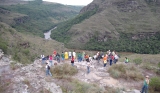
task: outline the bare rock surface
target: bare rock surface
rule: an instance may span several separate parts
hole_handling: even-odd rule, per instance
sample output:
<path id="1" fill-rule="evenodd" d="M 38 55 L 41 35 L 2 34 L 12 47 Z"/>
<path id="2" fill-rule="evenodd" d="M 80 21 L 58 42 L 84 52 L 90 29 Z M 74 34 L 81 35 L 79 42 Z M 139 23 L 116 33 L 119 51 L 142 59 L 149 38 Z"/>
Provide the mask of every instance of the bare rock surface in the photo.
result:
<path id="1" fill-rule="evenodd" d="M 122 89 L 126 88 L 124 89 L 128 89 L 124 91 L 125 90 L 121 90 L 121 92 L 119 93 L 140 93 L 140 91 L 136 89 L 134 89 L 134 84 L 136 83 L 130 82 L 132 83 L 124 82 L 120 81 L 111 77 L 107 71 L 110 66 L 109 65 L 108 63 L 106 67 L 103 67 L 103 65 L 102 61 L 99 63 L 98 64 L 96 60 L 93 60 L 91 63 L 90 69 L 90 73 L 88 75 L 87 72 L 87 62 L 84 61 L 80 62 L 75 62 L 75 66 L 77 67 L 79 71 L 78 70 L 78 75 L 77 73 L 74 77 L 79 79 L 80 80 L 84 82 L 91 83 L 95 83 L 100 85 L 100 87 L 106 87 L 104 86 L 115 88 Z M 132 85 L 133 83 L 133 87 Z M 132 86 L 129 86 L 130 85 Z M 131 89 L 133 90 L 130 90 Z"/>

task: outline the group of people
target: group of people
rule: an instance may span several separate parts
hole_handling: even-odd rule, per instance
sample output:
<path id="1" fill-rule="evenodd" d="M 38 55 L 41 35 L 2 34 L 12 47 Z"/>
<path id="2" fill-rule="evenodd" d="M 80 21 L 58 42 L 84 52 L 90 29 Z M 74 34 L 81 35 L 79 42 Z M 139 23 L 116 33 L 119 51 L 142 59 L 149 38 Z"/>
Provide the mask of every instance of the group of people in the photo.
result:
<path id="1" fill-rule="evenodd" d="M 103 67 L 107 67 L 106 66 L 108 62 L 110 66 L 114 63 L 115 64 L 117 63 L 119 58 L 118 54 L 114 51 L 111 52 L 109 49 L 106 53 L 106 54 L 102 52 L 98 52 L 94 55 L 91 57 L 88 53 L 87 55 L 84 51 L 82 52 L 78 52 L 76 53 L 75 51 L 71 52 L 62 52 L 61 55 L 55 51 L 54 51 L 52 55 L 49 55 L 45 57 L 44 55 L 41 55 L 42 64 L 46 63 L 46 67 L 45 65 L 46 71 L 46 75 L 48 75 L 52 76 L 51 71 L 50 73 L 50 68 L 52 65 L 56 65 L 57 63 L 53 63 L 53 60 L 55 60 L 59 63 L 62 62 L 64 62 L 66 60 L 70 60 L 72 66 L 74 66 L 74 63 L 77 59 L 77 62 L 81 62 L 83 61 L 87 62 L 87 73 L 90 73 L 90 67 L 92 60 L 97 60 L 97 64 L 98 63 L 102 62 L 103 59 L 103 65 L 104 63 Z M 142 88 L 141 93 L 145 93 L 143 92 L 147 93 L 149 82 L 149 76 L 146 76 L 146 80 L 145 78 L 144 83 Z M 129 60 L 126 56 L 125 58 L 125 63 L 128 63 L 129 61 Z"/>

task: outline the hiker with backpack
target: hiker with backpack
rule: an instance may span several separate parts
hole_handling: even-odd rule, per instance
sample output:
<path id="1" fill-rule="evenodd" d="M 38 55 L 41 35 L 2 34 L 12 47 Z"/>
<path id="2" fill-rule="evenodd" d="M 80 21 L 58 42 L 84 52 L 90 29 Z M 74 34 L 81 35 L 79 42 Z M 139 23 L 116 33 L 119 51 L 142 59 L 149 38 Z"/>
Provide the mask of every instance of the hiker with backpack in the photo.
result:
<path id="1" fill-rule="evenodd" d="M 52 75 L 50 71 L 50 67 L 49 62 L 47 59 L 46 66 L 46 76 L 50 75 L 51 77 Z"/>

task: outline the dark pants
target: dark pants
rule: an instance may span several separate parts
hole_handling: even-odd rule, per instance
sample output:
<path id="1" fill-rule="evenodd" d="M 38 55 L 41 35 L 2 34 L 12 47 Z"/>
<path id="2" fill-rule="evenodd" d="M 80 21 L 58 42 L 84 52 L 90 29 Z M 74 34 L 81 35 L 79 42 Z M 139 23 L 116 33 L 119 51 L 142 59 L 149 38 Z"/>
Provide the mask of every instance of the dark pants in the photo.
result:
<path id="1" fill-rule="evenodd" d="M 112 64 L 112 59 L 110 59 L 110 67 Z"/>
<path id="2" fill-rule="evenodd" d="M 148 86 L 143 85 L 141 93 L 147 93 L 148 91 Z"/>
<path id="3" fill-rule="evenodd" d="M 115 65 L 116 63 L 118 60 L 119 59 L 114 59 L 114 61 Z"/>
<path id="4" fill-rule="evenodd" d="M 106 65 L 108 64 L 104 63 L 104 67 L 106 67 Z"/>

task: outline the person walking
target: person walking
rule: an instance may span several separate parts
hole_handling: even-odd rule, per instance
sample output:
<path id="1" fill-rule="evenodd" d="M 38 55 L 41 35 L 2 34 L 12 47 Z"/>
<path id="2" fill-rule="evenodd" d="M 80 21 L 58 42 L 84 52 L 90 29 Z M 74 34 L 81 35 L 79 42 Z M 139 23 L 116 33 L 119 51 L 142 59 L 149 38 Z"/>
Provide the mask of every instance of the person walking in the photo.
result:
<path id="1" fill-rule="evenodd" d="M 144 81 L 142 89 L 140 92 L 143 93 L 148 93 L 149 80 L 149 76 L 147 75 Z"/>
<path id="2" fill-rule="evenodd" d="M 48 60 L 46 63 L 46 76 L 50 75 L 51 77 L 52 75 L 50 71 L 50 66 Z"/>
<path id="3" fill-rule="evenodd" d="M 71 63 L 73 67 L 74 65 L 74 56 L 71 57 Z"/>

